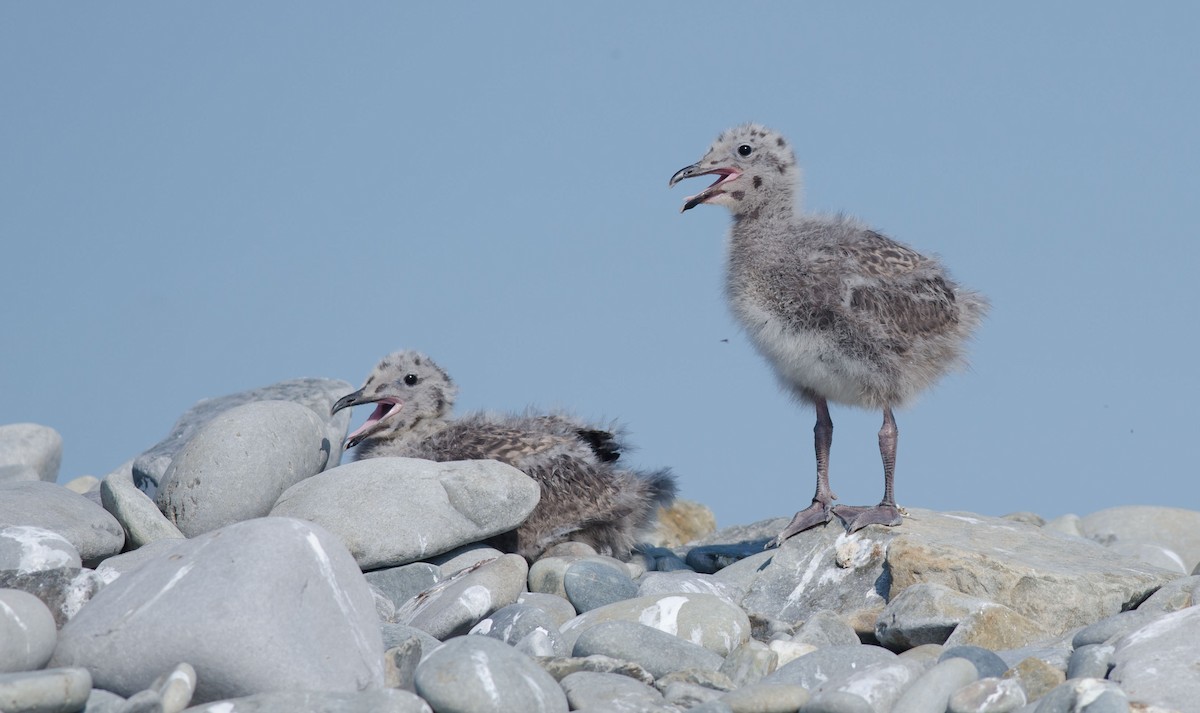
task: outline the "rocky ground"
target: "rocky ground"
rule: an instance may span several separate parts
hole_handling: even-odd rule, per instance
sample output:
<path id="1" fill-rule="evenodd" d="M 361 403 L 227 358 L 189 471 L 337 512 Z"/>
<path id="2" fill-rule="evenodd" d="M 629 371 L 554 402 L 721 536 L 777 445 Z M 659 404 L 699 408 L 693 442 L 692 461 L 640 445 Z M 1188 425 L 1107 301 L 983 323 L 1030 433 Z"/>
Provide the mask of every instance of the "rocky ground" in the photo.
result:
<path id="1" fill-rule="evenodd" d="M 349 412 L 328 416 L 331 403 L 354 388 L 345 382 L 305 378 L 200 403 L 184 414 L 165 440 L 108 476 L 56 485 L 62 440 L 50 427 L 28 424 L 0 426 L 0 711 L 207 711 L 225 713 L 304 711 L 630 711 L 894 713 L 1200 711 L 1200 512 L 1164 507 L 1131 506 L 1046 522 L 1031 512 L 998 517 L 910 509 L 902 525 L 848 534 L 835 522 L 763 551 L 786 517 L 714 532 L 704 506 L 680 501 L 628 562 L 600 555 L 579 543 L 563 543 L 532 563 L 478 543 L 519 524 L 537 503 L 538 487 L 521 472 L 492 461 L 448 463 L 382 458 L 337 466 Z"/>

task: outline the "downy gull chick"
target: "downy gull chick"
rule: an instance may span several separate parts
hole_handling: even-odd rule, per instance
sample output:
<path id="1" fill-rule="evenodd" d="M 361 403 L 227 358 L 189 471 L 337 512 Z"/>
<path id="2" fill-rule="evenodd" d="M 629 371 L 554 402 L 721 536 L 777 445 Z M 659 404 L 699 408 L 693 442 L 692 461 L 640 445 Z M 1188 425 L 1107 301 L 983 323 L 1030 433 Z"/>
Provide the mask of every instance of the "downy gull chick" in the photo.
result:
<path id="1" fill-rule="evenodd" d="M 668 505 L 675 496 L 675 481 L 668 469 L 644 473 L 616 466 L 626 446 L 620 429 L 591 425 L 563 413 L 509 415 L 474 413 L 453 420 L 450 416 L 458 389 L 447 373 L 426 355 L 411 350 L 392 353 L 379 362 L 360 389 L 336 401 L 331 411 L 373 402 L 377 408 L 362 426 L 346 438 L 347 448 L 357 446 L 356 459 L 386 456 L 401 456 L 438 461 L 492 459 L 514 466 L 539 482 L 541 499 L 525 523 L 493 544 L 532 560 L 552 545 L 569 539 L 586 542 L 601 553 L 627 559 L 638 535 L 652 523 L 660 505 Z"/>
<path id="2" fill-rule="evenodd" d="M 816 491 L 811 505 L 798 513 L 774 541 L 777 546 L 796 533 L 829 521 L 835 513 L 851 533 L 870 524 L 899 525 L 902 517 L 894 498 L 893 481 L 898 433 L 892 409 L 904 405 L 947 372 L 963 364 L 965 344 L 987 310 L 986 298 L 955 283 L 939 261 L 878 233 L 852 217 L 808 215 L 800 212 L 797 197 L 800 170 L 788 142 L 777 132 L 751 123 L 721 133 L 701 160 L 674 173 L 668 185 L 701 175 L 716 175 L 717 181 L 683 203 L 682 212 L 704 203 L 727 206 L 733 216 L 727 251 L 726 293 L 733 312 L 758 351 L 767 359 L 783 386 L 800 401 L 815 405 Z M 884 496 L 878 505 L 866 507 L 836 505 L 827 479 L 832 432 L 828 401 L 883 411 L 883 424 L 878 436 L 884 471 Z"/>

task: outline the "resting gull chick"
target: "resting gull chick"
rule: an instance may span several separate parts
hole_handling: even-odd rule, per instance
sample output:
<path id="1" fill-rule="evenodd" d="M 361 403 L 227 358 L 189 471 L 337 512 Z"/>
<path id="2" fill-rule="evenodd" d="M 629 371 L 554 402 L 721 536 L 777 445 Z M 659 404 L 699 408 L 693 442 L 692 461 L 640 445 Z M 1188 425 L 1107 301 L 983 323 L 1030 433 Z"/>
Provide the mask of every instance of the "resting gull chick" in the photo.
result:
<path id="1" fill-rule="evenodd" d="M 851 533 L 870 524 L 899 525 L 902 517 L 894 498 L 893 481 L 898 433 L 892 409 L 904 405 L 947 372 L 963 363 L 965 344 L 988 308 L 984 296 L 956 285 L 939 262 L 885 236 L 850 217 L 806 215 L 799 211 L 797 197 L 800 171 L 788 143 L 779 133 L 752 123 L 722 133 L 701 160 L 674 173 L 668 185 L 701 175 L 716 175 L 716 182 L 684 202 L 683 211 L 704 203 L 726 206 L 734 214 L 728 248 L 726 290 L 733 312 L 760 353 L 768 360 L 784 387 L 798 399 L 815 406 L 816 491 L 811 505 L 798 513 L 773 542 L 776 546 L 797 533 L 826 522 L 836 513 Z M 834 506 L 827 475 L 832 432 L 828 401 L 883 411 L 883 424 L 878 436 L 884 471 L 884 495 L 878 506 Z"/>
<path id="2" fill-rule="evenodd" d="M 671 503 L 675 493 L 674 479 L 666 469 L 646 474 L 616 467 L 625 447 L 619 430 L 589 425 L 565 414 L 500 415 L 475 413 L 454 420 L 450 417 L 457 389 L 447 373 L 428 357 L 415 351 L 399 351 L 385 357 L 370 374 L 362 388 L 336 401 L 331 411 L 368 403 L 377 404 L 374 412 L 360 428 L 347 437 L 346 447 L 357 446 L 356 459 L 386 456 L 399 456 L 443 461 L 492 458 L 518 468 L 539 482 L 542 498 L 527 520 L 514 532 L 502 537 L 497 545 L 533 560 L 552 544 L 570 539 L 586 542 L 601 553 L 627 559 L 639 533 L 654 521 L 659 506 Z"/>

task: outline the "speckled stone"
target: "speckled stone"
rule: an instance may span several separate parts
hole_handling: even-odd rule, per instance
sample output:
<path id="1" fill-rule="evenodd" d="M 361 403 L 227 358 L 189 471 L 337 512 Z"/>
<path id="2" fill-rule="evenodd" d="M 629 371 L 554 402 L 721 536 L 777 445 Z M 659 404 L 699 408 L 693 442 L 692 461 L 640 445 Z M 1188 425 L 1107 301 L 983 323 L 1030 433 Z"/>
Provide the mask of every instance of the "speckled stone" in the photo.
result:
<path id="1" fill-rule="evenodd" d="M 524 558 L 515 554 L 506 554 L 475 569 L 464 570 L 453 577 L 442 581 L 407 602 L 397 610 L 395 620 L 423 630 L 441 640 L 466 633 L 486 616 L 505 606 L 515 603 L 526 581 L 528 566 Z"/>

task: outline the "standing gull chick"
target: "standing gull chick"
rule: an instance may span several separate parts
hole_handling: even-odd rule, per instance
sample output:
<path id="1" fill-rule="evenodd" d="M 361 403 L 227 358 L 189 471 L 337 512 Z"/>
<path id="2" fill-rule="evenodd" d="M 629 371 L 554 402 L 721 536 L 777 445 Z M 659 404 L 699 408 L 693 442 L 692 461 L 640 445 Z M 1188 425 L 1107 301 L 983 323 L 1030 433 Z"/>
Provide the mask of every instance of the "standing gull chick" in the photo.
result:
<path id="1" fill-rule="evenodd" d="M 780 134 L 759 125 L 746 124 L 722 133 L 701 160 L 674 173 L 668 185 L 701 175 L 717 175 L 715 183 L 683 203 L 683 212 L 704 203 L 726 206 L 734 214 L 728 248 L 726 290 L 733 312 L 760 353 L 768 360 L 782 384 L 799 400 L 815 405 L 816 491 L 811 505 L 798 513 L 774 541 L 776 546 L 795 534 L 828 521 L 836 514 L 851 532 L 871 524 L 898 526 L 902 517 L 894 499 L 893 481 L 898 433 L 892 408 L 902 406 L 964 360 L 964 345 L 987 310 L 986 298 L 954 283 L 941 263 L 885 236 L 850 217 L 806 215 L 800 212 L 796 195 L 801 173 L 788 143 Z M 873 507 L 835 505 L 828 481 L 828 463 L 832 434 L 828 401 L 883 411 L 883 424 L 878 436 L 885 481 L 883 500 Z"/>
<path id="2" fill-rule="evenodd" d="M 532 560 L 555 543 L 571 539 L 586 542 L 601 553 L 627 559 L 639 533 L 654 520 L 658 507 L 673 501 L 675 482 L 667 469 L 645 474 L 615 466 L 625 447 L 618 430 L 593 426 L 563 414 L 492 415 L 477 412 L 455 420 L 450 417 L 457 389 L 447 373 L 429 358 L 415 351 L 399 351 L 385 357 L 371 372 L 362 388 L 336 401 L 331 411 L 373 402 L 377 406 L 364 425 L 347 437 L 346 447 L 357 446 L 356 459 L 385 456 L 401 456 L 438 461 L 493 459 L 518 468 L 538 482 L 542 493 L 538 504 L 523 525 L 496 544 Z"/>

